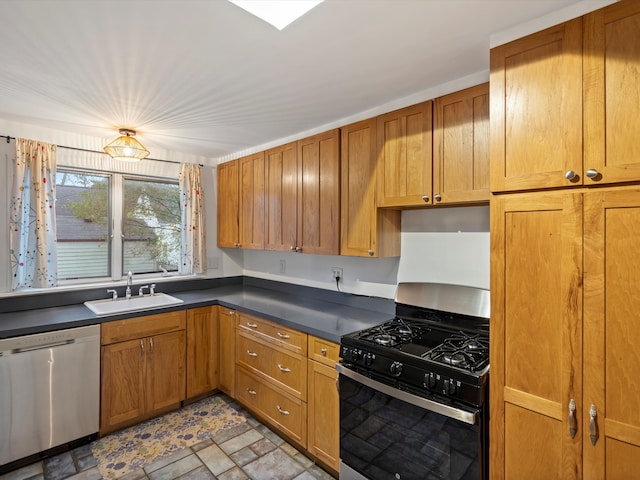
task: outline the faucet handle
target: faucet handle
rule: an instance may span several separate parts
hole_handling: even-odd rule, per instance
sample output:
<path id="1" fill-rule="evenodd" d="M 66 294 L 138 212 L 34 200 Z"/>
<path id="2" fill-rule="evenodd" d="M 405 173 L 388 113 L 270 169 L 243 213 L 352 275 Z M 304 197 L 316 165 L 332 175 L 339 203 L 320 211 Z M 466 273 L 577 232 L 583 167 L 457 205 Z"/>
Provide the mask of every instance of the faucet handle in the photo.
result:
<path id="1" fill-rule="evenodd" d="M 112 294 L 112 301 L 116 301 L 118 297 L 117 291 L 114 289 L 108 289 L 107 292 Z"/>
<path id="2" fill-rule="evenodd" d="M 154 283 L 150 285 L 150 293 L 149 291 L 150 296 L 156 295 L 155 294 L 155 290 L 156 284 Z"/>
<path id="3" fill-rule="evenodd" d="M 144 294 L 143 290 L 145 289 L 149 289 L 149 285 L 145 285 L 140 287 L 139 288 L 139 296 L 143 296 Z"/>

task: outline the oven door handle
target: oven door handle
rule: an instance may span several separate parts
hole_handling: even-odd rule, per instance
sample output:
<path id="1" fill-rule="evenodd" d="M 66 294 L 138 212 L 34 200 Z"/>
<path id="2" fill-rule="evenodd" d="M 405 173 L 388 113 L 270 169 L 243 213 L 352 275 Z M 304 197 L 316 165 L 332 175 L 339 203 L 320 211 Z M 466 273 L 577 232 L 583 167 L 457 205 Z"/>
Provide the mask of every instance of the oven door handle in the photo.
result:
<path id="1" fill-rule="evenodd" d="M 354 371 L 340 364 L 336 364 L 335 369 L 341 374 L 353 380 L 380 392 L 395 398 L 425 409 L 465 423 L 471 425 L 475 425 L 477 417 L 478 411 L 467 411 L 439 403 L 390 386 L 372 379 Z"/>

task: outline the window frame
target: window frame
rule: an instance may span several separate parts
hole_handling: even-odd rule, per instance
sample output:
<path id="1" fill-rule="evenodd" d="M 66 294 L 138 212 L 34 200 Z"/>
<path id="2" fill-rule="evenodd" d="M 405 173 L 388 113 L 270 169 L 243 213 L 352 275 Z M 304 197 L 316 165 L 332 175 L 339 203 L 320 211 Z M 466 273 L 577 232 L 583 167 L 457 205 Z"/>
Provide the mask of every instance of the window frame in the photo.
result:
<path id="1" fill-rule="evenodd" d="M 111 238 L 109 242 L 109 269 L 112 275 L 103 277 L 88 277 L 69 279 L 59 279 L 58 286 L 88 285 L 121 281 L 126 278 L 127 272 L 124 272 L 124 238 L 123 234 L 124 216 L 124 185 L 125 179 L 154 182 L 173 184 L 179 186 L 179 178 L 174 178 L 117 171 L 109 171 L 98 169 L 73 166 L 58 165 L 56 173 L 64 172 L 89 175 L 101 175 L 109 178 L 109 194 L 108 217 L 110 222 L 109 233 Z M 136 278 L 146 278 L 171 277 L 180 275 L 178 270 L 169 270 L 166 274 L 161 271 L 156 272 L 135 274 Z"/>

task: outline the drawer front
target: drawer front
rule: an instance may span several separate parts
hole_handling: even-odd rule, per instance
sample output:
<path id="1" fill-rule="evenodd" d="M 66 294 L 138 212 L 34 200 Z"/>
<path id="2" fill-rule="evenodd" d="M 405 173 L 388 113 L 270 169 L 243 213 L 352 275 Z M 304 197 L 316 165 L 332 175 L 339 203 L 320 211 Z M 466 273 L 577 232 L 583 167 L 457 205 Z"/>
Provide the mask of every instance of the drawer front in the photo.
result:
<path id="1" fill-rule="evenodd" d="M 308 354 L 309 358 L 329 366 L 335 366 L 339 359 L 339 353 L 340 349 L 338 344 L 310 335 L 308 337 Z"/>
<path id="2" fill-rule="evenodd" d="M 307 378 L 306 358 L 292 353 L 284 349 L 272 347 L 262 340 L 242 332 L 239 336 L 238 340 L 237 359 L 238 363 L 250 369 L 257 375 L 283 389 L 287 392 L 305 401 L 307 392 L 306 386 Z"/>
<path id="3" fill-rule="evenodd" d="M 186 310 L 172 312 L 102 323 L 101 328 L 101 344 L 104 345 L 167 333 L 173 331 L 186 329 Z"/>
<path id="4" fill-rule="evenodd" d="M 307 336 L 305 333 L 285 327 L 276 323 L 241 312 L 238 316 L 238 326 L 240 330 L 251 332 L 256 335 L 270 340 L 279 345 L 301 355 L 306 356 L 307 352 Z"/>
<path id="5" fill-rule="evenodd" d="M 289 396 L 248 372 L 244 368 L 240 367 L 237 372 L 236 394 L 238 400 L 260 415 L 266 420 L 304 448 L 306 447 L 307 403 Z"/>

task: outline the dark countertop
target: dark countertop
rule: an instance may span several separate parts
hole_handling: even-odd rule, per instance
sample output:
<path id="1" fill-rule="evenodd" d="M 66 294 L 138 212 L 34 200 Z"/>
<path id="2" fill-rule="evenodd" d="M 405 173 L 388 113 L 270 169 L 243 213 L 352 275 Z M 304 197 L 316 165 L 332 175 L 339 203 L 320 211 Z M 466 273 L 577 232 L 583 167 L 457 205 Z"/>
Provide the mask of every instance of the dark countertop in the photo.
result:
<path id="1" fill-rule="evenodd" d="M 160 286 L 157 290 L 166 292 L 184 301 L 181 305 L 166 308 L 116 315 L 99 317 L 81 303 L 25 309 L 0 313 L 0 338 L 6 338 L 96 324 L 121 319 L 217 304 L 259 316 L 339 344 L 342 335 L 381 323 L 393 317 L 395 305 L 391 300 L 369 297 L 362 297 L 316 289 L 253 279 L 236 280 L 228 282 L 220 281 L 212 288 L 197 289 L 198 285 L 190 285 L 191 289 L 169 292 Z"/>

